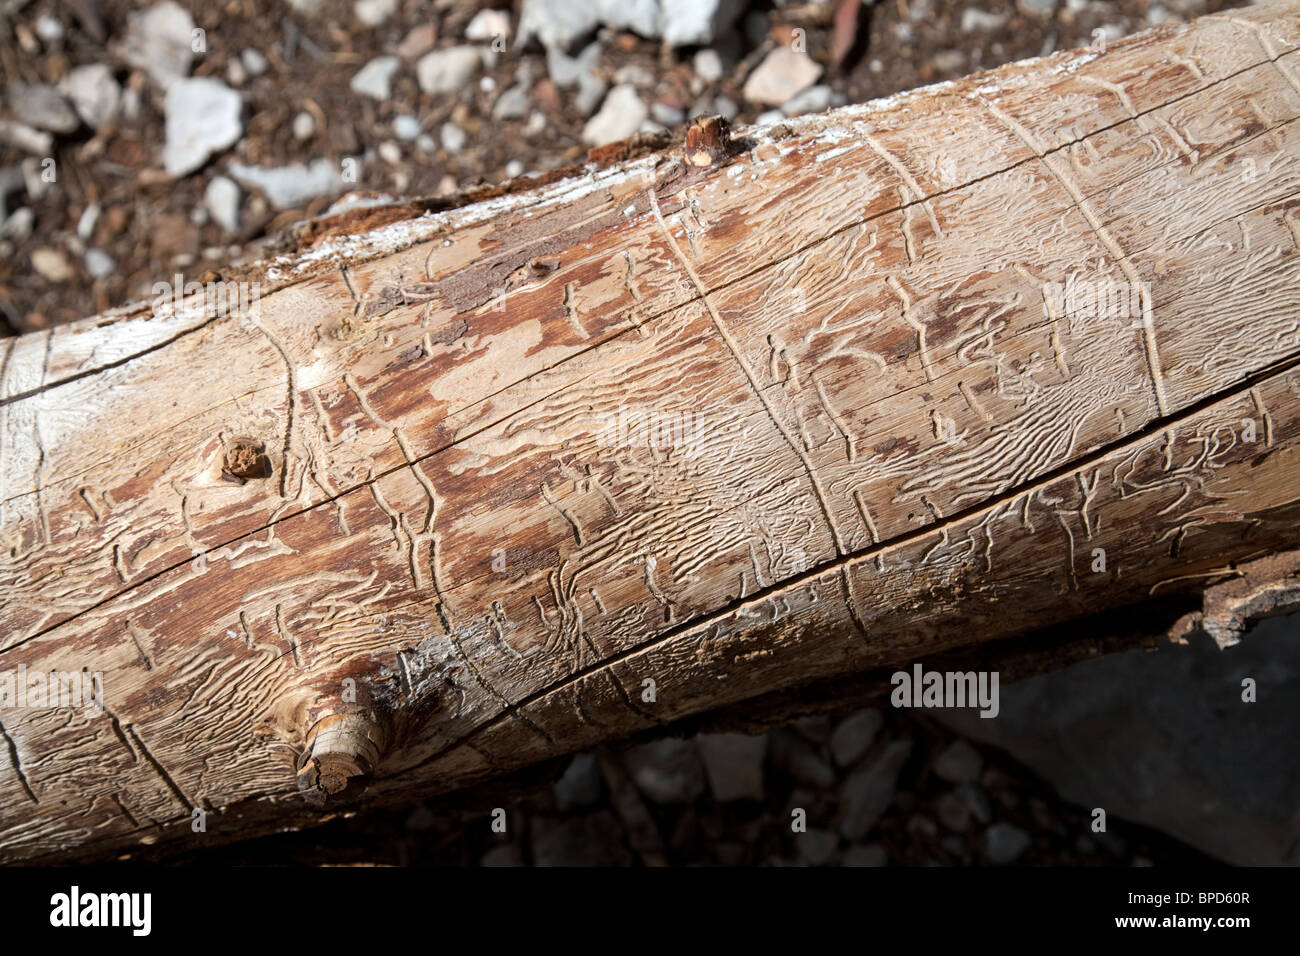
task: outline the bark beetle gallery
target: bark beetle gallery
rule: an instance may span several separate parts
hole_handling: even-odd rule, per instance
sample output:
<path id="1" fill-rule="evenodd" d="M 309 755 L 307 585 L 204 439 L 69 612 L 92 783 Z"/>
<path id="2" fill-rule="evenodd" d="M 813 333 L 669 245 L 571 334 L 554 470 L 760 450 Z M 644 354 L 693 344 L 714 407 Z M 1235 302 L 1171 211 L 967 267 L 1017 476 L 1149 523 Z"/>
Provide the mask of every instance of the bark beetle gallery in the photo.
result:
<path id="1" fill-rule="evenodd" d="M 221 839 L 316 823 L 350 807 L 451 791 L 608 740 L 785 688 L 915 661 L 1156 597 L 1205 595 L 1205 608 L 1183 622 L 1229 642 L 1252 617 L 1290 604 L 1296 521 L 1300 513 L 1300 3 L 1278 3 L 1241 11 L 774 127 L 697 130 L 681 148 L 593 163 L 518 192 L 498 191 L 448 209 L 406 203 L 346 213 L 296 232 L 296 244 L 220 278 L 260 289 L 254 301 L 196 291 L 5 342 L 0 362 L 1 671 L 101 674 L 99 707 L 3 710 L 10 769 L 0 776 L 0 854 L 8 861 L 106 857 L 187 837 L 196 809 Z"/>

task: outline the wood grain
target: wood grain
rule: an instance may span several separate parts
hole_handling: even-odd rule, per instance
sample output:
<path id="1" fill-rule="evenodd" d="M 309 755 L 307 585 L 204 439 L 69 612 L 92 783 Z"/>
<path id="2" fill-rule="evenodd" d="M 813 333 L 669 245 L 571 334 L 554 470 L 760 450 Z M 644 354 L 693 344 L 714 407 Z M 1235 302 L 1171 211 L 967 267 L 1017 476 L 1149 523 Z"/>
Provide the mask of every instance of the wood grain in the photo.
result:
<path id="1" fill-rule="evenodd" d="M 859 107 L 741 133 L 734 154 L 702 169 L 668 151 L 449 210 L 344 224 L 232 275 L 257 287 L 248 308 L 224 311 L 206 296 L 154 302 L 0 345 L 0 670 L 103 672 L 104 711 L 0 709 L 0 856 L 9 860 L 102 857 L 145 844 L 242 836 L 321 821 L 353 805 L 340 784 L 357 766 L 372 771 L 366 802 L 456 790 L 583 747 L 790 686 L 914 660 L 1220 580 L 1239 561 L 1295 546 L 1300 480 L 1300 3 L 1286 1 L 1155 32 L 1099 50 L 1068 52 Z M 328 790 L 299 791 L 304 754 L 350 734 L 374 752 L 330 765 Z M 207 834 L 191 831 L 194 808 L 207 811 Z"/>

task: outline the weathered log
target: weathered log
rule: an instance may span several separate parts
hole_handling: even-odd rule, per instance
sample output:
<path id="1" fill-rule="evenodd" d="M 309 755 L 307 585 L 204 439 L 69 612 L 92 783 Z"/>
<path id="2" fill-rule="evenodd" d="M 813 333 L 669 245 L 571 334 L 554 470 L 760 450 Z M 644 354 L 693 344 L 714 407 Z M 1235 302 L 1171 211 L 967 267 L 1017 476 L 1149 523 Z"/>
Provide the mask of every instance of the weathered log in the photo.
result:
<path id="1" fill-rule="evenodd" d="M 1238 576 L 1237 563 L 1295 546 L 1300 487 L 1300 3 L 1286 2 L 1204 19 L 1097 50 L 1069 52 L 890 99 L 721 139 L 697 131 L 687 149 L 616 161 L 451 210 L 409 205 L 364 208 L 311 224 L 286 249 L 202 289 L 0 344 L 0 672 L 102 674 L 98 706 L 1 710 L 0 853 L 8 860 L 99 857 L 192 837 L 195 810 L 206 812 L 206 840 L 304 825 L 370 802 L 460 789 L 596 743 L 795 686 L 891 667 Z M 1206 609 L 1220 636 L 1276 597 Z"/>

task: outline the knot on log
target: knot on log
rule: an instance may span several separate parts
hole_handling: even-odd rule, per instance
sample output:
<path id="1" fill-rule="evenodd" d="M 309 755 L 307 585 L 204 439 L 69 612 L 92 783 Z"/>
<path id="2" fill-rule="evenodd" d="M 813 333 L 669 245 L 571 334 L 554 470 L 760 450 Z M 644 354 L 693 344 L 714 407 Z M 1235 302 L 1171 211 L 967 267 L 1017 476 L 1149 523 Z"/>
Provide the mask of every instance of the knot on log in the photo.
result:
<path id="1" fill-rule="evenodd" d="M 297 768 L 297 786 L 311 804 L 323 805 L 328 798 L 346 798 L 364 791 L 367 778 L 373 773 L 386 749 L 389 735 L 386 727 L 375 715 L 368 713 L 330 714 L 316 722 L 308 733 L 305 747 Z"/>
<path id="2" fill-rule="evenodd" d="M 689 166 L 702 169 L 724 164 L 734 152 L 730 139 L 730 127 L 725 117 L 713 115 L 698 117 L 686 131 L 684 153 L 686 162 Z"/>
<path id="3" fill-rule="evenodd" d="M 225 450 L 222 472 L 222 477 L 230 480 L 237 481 L 241 484 L 249 480 L 269 477 L 273 469 L 265 451 L 265 443 L 249 438 L 237 438 L 232 440 Z"/>

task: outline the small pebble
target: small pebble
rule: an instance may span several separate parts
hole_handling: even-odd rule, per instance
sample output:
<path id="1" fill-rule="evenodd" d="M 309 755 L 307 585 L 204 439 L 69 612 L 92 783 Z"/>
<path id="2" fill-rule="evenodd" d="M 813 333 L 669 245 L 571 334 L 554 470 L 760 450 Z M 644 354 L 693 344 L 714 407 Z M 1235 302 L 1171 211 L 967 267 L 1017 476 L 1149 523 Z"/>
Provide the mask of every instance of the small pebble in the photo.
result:
<path id="1" fill-rule="evenodd" d="M 440 135 L 442 146 L 451 153 L 458 153 L 465 147 L 468 138 L 464 131 L 453 123 L 447 122 L 441 126 Z"/>
<path id="2" fill-rule="evenodd" d="M 99 249 L 94 248 L 87 250 L 84 259 L 85 267 L 93 279 L 106 279 L 116 271 L 116 264 L 113 258 L 107 253 Z"/>
<path id="3" fill-rule="evenodd" d="M 292 133 L 296 140 L 303 141 L 308 140 L 314 135 L 316 127 L 316 122 L 314 117 L 311 113 L 304 111 L 300 111 L 295 117 L 292 124 Z"/>
<path id="4" fill-rule="evenodd" d="M 408 141 L 415 139 L 420 135 L 420 123 L 415 117 L 408 115 L 399 115 L 393 119 L 394 134 L 399 140 Z"/>
<path id="5" fill-rule="evenodd" d="M 33 251 L 31 255 L 32 266 L 38 274 L 48 281 L 58 283 L 64 282 L 72 277 L 72 272 L 63 254 L 55 249 L 43 247 Z"/>

